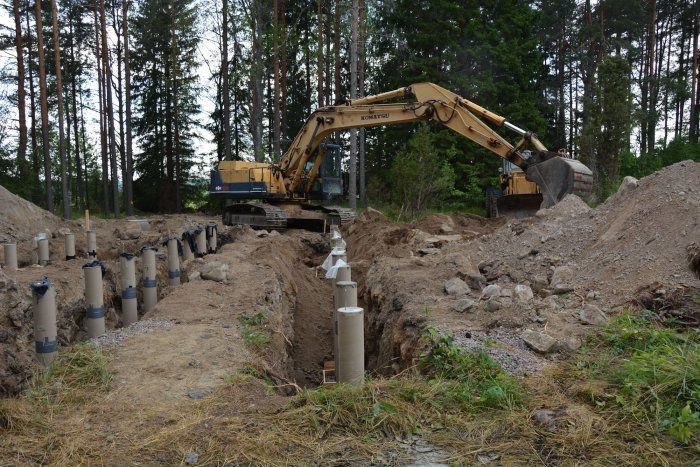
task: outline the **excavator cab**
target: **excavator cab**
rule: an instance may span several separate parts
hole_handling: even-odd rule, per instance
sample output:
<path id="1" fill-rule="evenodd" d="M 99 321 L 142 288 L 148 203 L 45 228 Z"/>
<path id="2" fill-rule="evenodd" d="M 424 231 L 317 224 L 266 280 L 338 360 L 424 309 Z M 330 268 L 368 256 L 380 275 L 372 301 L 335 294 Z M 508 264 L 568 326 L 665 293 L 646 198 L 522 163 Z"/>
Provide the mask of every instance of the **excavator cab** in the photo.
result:
<path id="1" fill-rule="evenodd" d="M 313 200 L 341 200 L 343 196 L 343 183 L 341 163 L 342 161 L 342 156 L 339 145 L 332 143 L 324 143 L 319 146 L 319 153 L 325 149 L 325 153 L 318 174 L 315 178 L 309 193 L 309 198 Z M 313 169 L 314 160 L 310 160 L 305 167 L 306 174 Z M 299 186 L 304 187 L 305 183 Z"/>

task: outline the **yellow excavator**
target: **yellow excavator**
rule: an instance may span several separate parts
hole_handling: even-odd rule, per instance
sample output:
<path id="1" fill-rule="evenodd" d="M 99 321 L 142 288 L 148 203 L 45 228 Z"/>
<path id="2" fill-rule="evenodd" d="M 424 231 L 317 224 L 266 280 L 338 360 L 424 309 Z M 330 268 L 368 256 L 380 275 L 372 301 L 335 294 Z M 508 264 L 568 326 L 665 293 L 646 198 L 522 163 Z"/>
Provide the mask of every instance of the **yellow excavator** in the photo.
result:
<path id="1" fill-rule="evenodd" d="M 571 192 L 585 199 L 592 193 L 592 172 L 580 162 L 549 151 L 532 132 L 525 131 L 486 109 L 450 91 L 432 83 L 417 83 L 400 89 L 320 108 L 313 112 L 278 163 L 222 160 L 211 173 L 211 197 L 227 199 L 222 222 L 227 225 L 248 224 L 255 228 L 280 229 L 291 227 L 325 231 L 331 224 L 340 224 L 353 218 L 355 213 L 348 209 L 312 204 L 311 200 L 339 200 L 343 193 L 339 148 L 326 140 L 334 132 L 355 128 L 435 120 L 500 157 L 513 168 L 512 181 L 530 183 L 528 190 L 541 199 L 541 207 L 551 207 Z M 514 146 L 493 130 L 485 121 L 516 133 L 521 138 Z M 413 102 L 385 103 L 394 99 L 414 97 Z M 500 179 L 507 184 L 508 174 Z"/>

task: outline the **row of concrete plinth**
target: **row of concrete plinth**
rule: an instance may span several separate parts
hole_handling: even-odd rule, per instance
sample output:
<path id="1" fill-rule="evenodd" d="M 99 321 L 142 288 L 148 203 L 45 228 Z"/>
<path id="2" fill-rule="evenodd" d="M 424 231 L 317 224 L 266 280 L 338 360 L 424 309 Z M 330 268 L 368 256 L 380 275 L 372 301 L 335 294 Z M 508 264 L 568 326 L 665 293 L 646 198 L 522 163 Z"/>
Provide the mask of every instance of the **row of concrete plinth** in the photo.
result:
<path id="1" fill-rule="evenodd" d="M 48 265 L 50 261 L 49 239 L 43 233 L 36 237 L 37 247 L 37 264 L 44 266 Z M 4 268 L 8 270 L 13 271 L 18 269 L 17 243 L 7 243 L 3 245 L 4 259 Z M 71 260 L 76 259 L 75 236 L 73 233 L 67 233 L 64 238 L 65 244 L 65 260 Z M 95 231 L 89 230 L 87 233 L 87 249 L 89 257 L 96 257 L 96 235 Z"/>
<path id="2" fill-rule="evenodd" d="M 333 231 L 333 237 L 331 241 L 332 250 L 323 267 L 327 269 L 326 277 L 333 281 L 333 311 L 332 320 L 334 364 L 327 365 L 324 369 L 324 383 L 332 383 L 334 375 L 336 382 L 354 385 L 364 384 L 364 310 L 358 306 L 357 295 L 357 284 L 351 280 L 351 268 L 348 263 L 345 249 L 346 245 L 338 231 Z"/>
<path id="3" fill-rule="evenodd" d="M 29 286 L 32 291 L 34 319 L 35 349 L 38 361 L 45 367 L 51 364 L 57 351 L 56 293 L 54 285 L 47 276 Z M 88 262 L 83 266 L 85 290 L 86 318 L 86 330 L 89 338 L 97 337 L 105 333 L 105 319 L 103 278 L 106 265 L 97 259 L 97 246 L 95 231 L 87 231 Z M 217 231 L 216 224 L 210 224 L 203 228 L 195 229 L 194 246 L 189 246 L 189 239 L 185 239 L 189 229 L 183 235 L 183 244 L 176 236 L 170 236 L 166 241 L 169 285 L 180 285 L 180 264 L 179 257 L 181 253 L 185 260 L 189 259 L 187 253 L 200 256 L 217 251 Z M 127 327 L 138 320 L 137 286 L 136 279 L 136 255 L 131 253 L 121 253 L 120 258 L 120 271 L 122 314 L 123 327 Z M 158 302 L 158 290 L 156 260 L 156 247 L 146 246 L 141 249 L 142 269 L 143 312 L 150 311 Z M 4 244 L 5 270 L 17 270 L 16 244 Z M 40 264 L 48 265 L 48 240 L 44 238 L 38 240 Z M 75 259 L 75 234 L 66 234 L 66 260 Z"/>

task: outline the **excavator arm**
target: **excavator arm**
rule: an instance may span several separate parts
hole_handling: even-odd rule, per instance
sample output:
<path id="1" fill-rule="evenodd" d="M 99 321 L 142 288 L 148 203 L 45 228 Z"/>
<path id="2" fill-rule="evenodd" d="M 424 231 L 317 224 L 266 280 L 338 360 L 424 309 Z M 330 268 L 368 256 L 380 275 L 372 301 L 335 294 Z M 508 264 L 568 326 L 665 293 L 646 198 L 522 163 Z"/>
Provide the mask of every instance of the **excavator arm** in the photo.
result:
<path id="1" fill-rule="evenodd" d="M 302 180 L 306 165 L 324 140 L 333 132 L 356 128 L 380 126 L 428 120 L 436 120 L 450 129 L 522 168 L 528 180 L 535 182 L 539 185 L 543 195 L 543 207 L 550 207 L 571 192 L 585 199 L 590 195 L 592 186 L 592 173 L 587 167 L 575 160 L 561 157 L 556 153 L 548 151 L 533 133 L 521 129 L 504 118 L 452 92 L 432 83 L 418 83 L 410 86 L 372 96 L 347 101 L 343 104 L 319 108 L 309 118 L 281 159 L 279 166 L 287 193 L 294 193 Z M 316 156 L 312 169 L 306 175 L 305 191 L 308 193 L 319 170 L 325 152 L 322 147 Z M 521 136 L 515 146 L 493 130 L 486 121 L 496 126 L 503 127 Z M 392 99 L 411 97 L 415 97 L 415 102 L 405 103 L 382 103 Z M 529 148 L 534 152 L 523 152 Z"/>

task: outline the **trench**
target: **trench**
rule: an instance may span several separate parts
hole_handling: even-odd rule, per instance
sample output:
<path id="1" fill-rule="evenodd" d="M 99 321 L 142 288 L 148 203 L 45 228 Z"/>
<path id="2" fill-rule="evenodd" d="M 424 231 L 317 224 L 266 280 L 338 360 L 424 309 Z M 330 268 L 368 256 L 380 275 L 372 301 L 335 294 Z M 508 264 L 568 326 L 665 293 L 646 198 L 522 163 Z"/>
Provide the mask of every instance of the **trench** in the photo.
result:
<path id="1" fill-rule="evenodd" d="M 332 279 L 320 279 L 325 272 L 319 269 L 319 279 L 315 276 L 308 264 L 320 265 L 330 252 L 330 247 L 327 243 L 323 249 L 306 248 L 299 251 L 289 266 L 293 272 L 291 283 L 286 285 L 294 292 L 287 314 L 293 334 L 290 345 L 286 345 L 288 377 L 304 388 L 319 387 L 323 382 L 322 371 L 326 361 L 333 360 Z M 365 310 L 365 370 L 367 376 L 391 376 L 415 363 L 415 354 L 406 351 L 406 346 L 418 345 L 423 329 L 420 323 L 405 323 L 398 320 L 402 310 L 389 307 L 390 313 L 385 313 L 386 303 L 378 301 L 363 290 L 366 272 L 365 268 L 357 267 L 352 269 L 352 280 L 358 284 L 358 306 Z"/>

